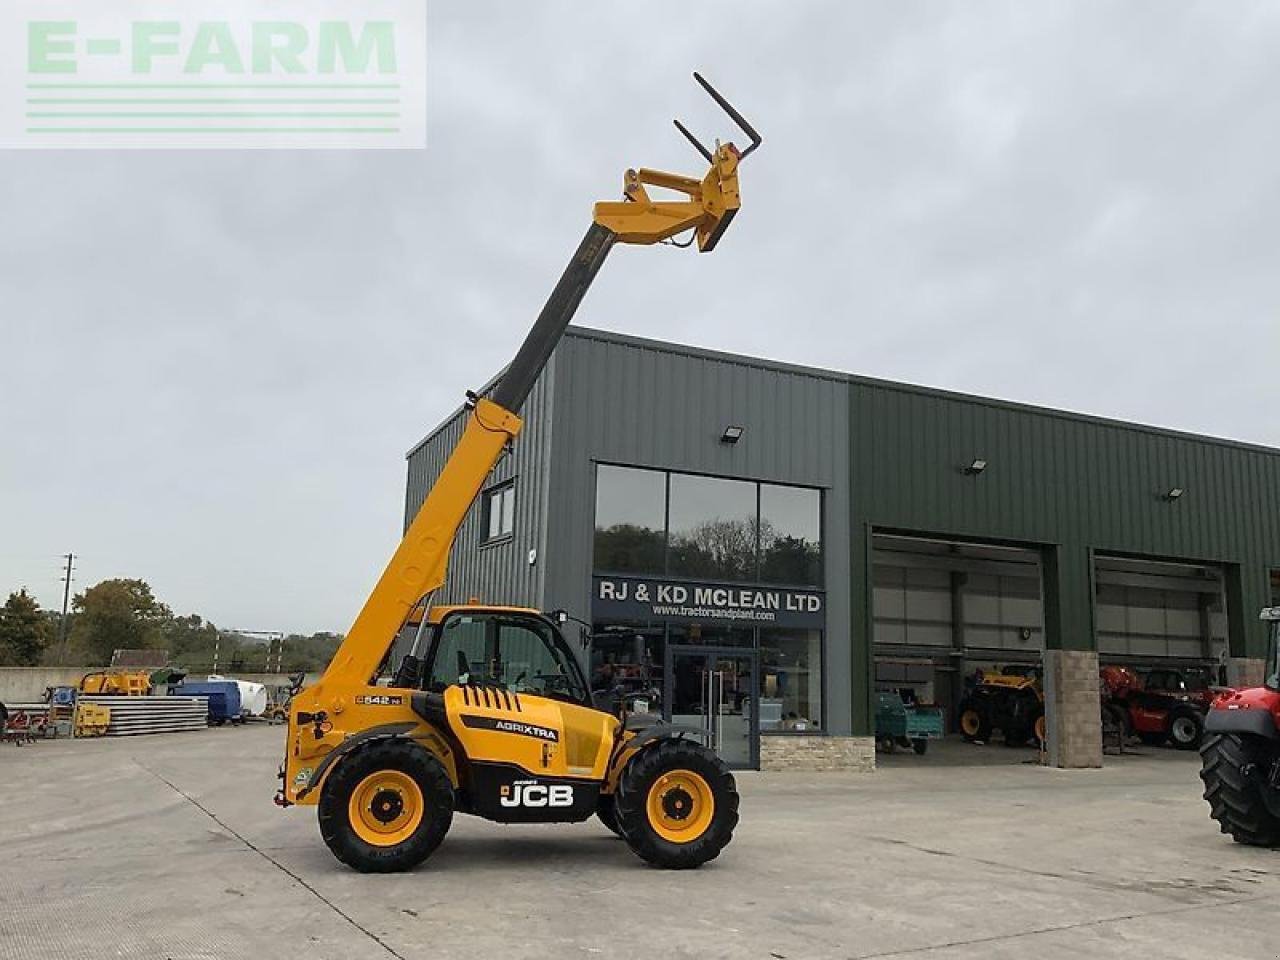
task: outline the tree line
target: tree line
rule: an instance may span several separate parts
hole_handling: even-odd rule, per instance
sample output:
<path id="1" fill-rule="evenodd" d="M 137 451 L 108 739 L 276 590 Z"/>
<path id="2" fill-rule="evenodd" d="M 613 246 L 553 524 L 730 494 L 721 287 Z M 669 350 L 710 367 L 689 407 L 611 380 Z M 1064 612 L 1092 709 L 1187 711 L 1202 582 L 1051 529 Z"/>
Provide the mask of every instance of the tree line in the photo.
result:
<path id="1" fill-rule="evenodd" d="M 108 665 L 116 649 L 154 649 L 167 651 L 169 664 L 195 672 L 211 670 L 216 659 L 219 672 L 265 672 L 276 667 L 278 657 L 282 672 L 323 670 L 343 639 L 340 634 L 320 632 L 307 635 L 292 634 L 266 643 L 223 629 L 197 614 L 175 615 L 167 605 L 157 599 L 146 580 L 107 579 L 76 595 L 69 610 L 65 642 L 59 640 L 61 621 L 60 611 L 43 609 L 24 587 L 11 593 L 0 611 L 0 666 L 78 665 L 89 666 Z"/>

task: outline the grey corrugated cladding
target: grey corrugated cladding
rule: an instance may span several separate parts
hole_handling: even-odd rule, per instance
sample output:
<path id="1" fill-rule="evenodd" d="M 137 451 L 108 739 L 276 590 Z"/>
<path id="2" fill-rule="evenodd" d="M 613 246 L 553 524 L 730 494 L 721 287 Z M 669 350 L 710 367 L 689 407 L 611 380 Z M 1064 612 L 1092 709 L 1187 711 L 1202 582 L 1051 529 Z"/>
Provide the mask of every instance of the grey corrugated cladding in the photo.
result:
<path id="1" fill-rule="evenodd" d="M 495 472 L 495 481 L 519 472 L 515 542 L 479 549 L 478 509 L 467 521 L 455 552 L 448 598 L 527 603 L 588 615 L 595 462 L 615 462 L 823 487 L 828 602 L 827 684 L 828 726 L 832 732 L 865 731 L 869 723 L 870 603 L 869 532 L 872 528 L 1033 545 L 1045 551 L 1047 639 L 1052 646 L 1087 647 L 1093 644 L 1092 553 L 1105 552 L 1224 563 L 1233 653 L 1260 656 L 1266 643 L 1255 612 L 1268 601 L 1268 568 L 1280 568 L 1280 450 L 742 357 L 574 327 L 564 339 L 523 413 L 527 432 Z M 456 438 L 456 417 L 409 454 L 408 508 L 415 510 Z M 737 445 L 720 444 L 719 435 L 731 422 L 746 429 Z M 967 477 L 961 470 L 976 457 L 989 462 L 983 474 Z M 1176 486 L 1186 493 L 1171 503 L 1163 495 Z M 537 547 L 537 563 L 528 565 L 528 550 Z"/>
<path id="2" fill-rule="evenodd" d="M 491 604 L 538 605 L 543 592 L 544 565 L 540 558 L 546 542 L 546 502 L 554 420 L 545 414 L 552 393 L 554 359 L 537 383 L 524 407 L 524 429 L 510 452 L 501 458 L 485 485 L 486 490 L 512 479 L 517 480 L 513 537 L 485 545 L 480 497 L 471 508 L 452 549 L 446 583 L 434 601 L 440 603 L 464 602 L 473 596 Z M 460 437 L 469 411 L 461 408 L 409 452 L 405 527 L 411 521 Z M 529 564 L 530 550 L 537 550 L 537 562 Z M 492 388 L 492 381 L 481 393 Z"/>

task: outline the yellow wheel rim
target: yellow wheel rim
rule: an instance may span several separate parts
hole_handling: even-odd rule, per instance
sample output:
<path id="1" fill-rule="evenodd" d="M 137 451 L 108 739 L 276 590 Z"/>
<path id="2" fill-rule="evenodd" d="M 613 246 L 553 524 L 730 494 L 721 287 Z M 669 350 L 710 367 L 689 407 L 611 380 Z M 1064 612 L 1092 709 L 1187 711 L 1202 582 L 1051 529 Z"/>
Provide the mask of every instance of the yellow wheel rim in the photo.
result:
<path id="1" fill-rule="evenodd" d="M 974 736 L 979 732 L 980 726 L 980 718 L 977 712 L 973 710 L 967 710 L 962 713 L 961 720 L 961 728 L 963 733 L 970 736 Z"/>
<path id="2" fill-rule="evenodd" d="M 382 770 L 369 775 L 360 782 L 352 793 L 348 805 L 349 821 L 358 838 L 372 845 L 382 847 L 394 846 L 408 839 L 420 826 L 424 817 L 424 801 L 422 791 L 412 777 L 398 770 Z"/>
<path id="3" fill-rule="evenodd" d="M 689 843 L 701 837 L 711 824 L 715 808 L 714 797 L 710 786 L 702 776 L 690 770 L 673 770 L 662 775 L 652 784 L 647 797 L 647 812 L 649 823 L 657 834 L 665 840 L 675 843 Z"/>
<path id="4" fill-rule="evenodd" d="M 1044 742 L 1046 738 L 1046 721 L 1044 716 L 1041 716 L 1036 719 L 1034 729 L 1036 738 L 1042 742 Z"/>

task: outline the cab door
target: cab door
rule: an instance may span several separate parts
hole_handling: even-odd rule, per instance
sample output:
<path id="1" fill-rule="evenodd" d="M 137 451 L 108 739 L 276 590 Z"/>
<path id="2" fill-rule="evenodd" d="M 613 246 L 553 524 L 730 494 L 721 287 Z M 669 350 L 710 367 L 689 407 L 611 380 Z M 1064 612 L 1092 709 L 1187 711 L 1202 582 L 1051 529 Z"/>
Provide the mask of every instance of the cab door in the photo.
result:
<path id="1" fill-rule="evenodd" d="M 426 672 L 425 687 L 444 695 L 447 723 L 465 756 L 473 811 L 489 818 L 507 821 L 527 820 L 582 819 L 592 814 L 613 745 L 617 719 L 589 707 L 587 688 L 576 660 L 554 626 L 544 618 L 524 612 L 470 610 L 451 612 L 438 626 Z"/>

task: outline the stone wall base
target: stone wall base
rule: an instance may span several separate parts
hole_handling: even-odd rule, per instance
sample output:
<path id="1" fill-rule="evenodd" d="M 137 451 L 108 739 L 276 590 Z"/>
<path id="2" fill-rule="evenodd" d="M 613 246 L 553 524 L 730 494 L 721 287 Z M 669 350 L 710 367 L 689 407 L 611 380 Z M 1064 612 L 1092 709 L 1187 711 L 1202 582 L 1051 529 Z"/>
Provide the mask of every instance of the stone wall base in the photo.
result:
<path id="1" fill-rule="evenodd" d="M 875 768 L 875 754 L 874 737 L 801 736 L 777 736 L 761 735 L 760 740 L 760 768 L 764 771 L 827 772 L 873 772 Z"/>
<path id="2" fill-rule="evenodd" d="M 1062 768 L 1097 768 L 1102 766 L 1101 706 L 1099 688 L 1099 658 L 1095 651 L 1045 650 L 1044 655 L 1044 681 L 1049 765 Z"/>
<path id="3" fill-rule="evenodd" d="M 1262 685 L 1265 671 L 1265 660 L 1258 658 L 1248 658 L 1232 657 L 1227 660 L 1227 682 L 1229 686 L 1239 688 L 1256 687 Z"/>

